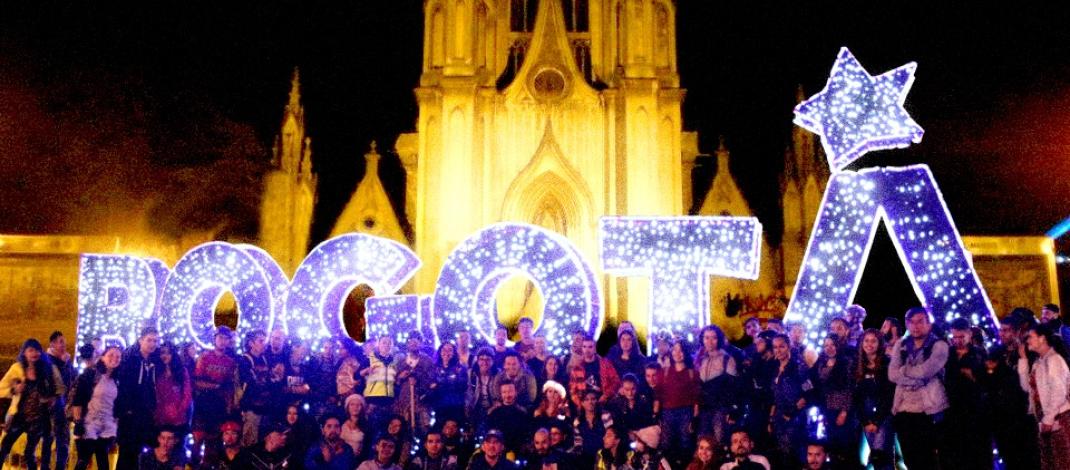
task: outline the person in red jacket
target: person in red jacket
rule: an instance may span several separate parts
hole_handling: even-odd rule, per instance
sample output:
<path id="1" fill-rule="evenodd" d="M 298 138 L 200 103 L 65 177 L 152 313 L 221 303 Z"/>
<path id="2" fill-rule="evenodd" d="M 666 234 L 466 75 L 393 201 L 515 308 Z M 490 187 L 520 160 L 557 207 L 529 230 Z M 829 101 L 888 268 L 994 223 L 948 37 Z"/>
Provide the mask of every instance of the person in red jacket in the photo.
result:
<path id="1" fill-rule="evenodd" d="M 589 335 L 583 339 L 581 350 L 582 357 L 579 365 L 584 368 L 585 389 L 600 392 L 599 403 L 605 403 L 616 395 L 620 385 L 619 375 L 609 360 L 598 355 L 596 349 L 596 341 Z"/>

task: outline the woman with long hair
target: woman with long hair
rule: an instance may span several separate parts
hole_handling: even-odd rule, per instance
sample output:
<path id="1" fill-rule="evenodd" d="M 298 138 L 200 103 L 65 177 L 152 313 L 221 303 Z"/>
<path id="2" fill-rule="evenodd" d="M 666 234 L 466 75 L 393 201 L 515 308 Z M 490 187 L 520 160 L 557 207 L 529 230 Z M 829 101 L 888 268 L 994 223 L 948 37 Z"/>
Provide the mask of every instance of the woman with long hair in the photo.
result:
<path id="1" fill-rule="evenodd" d="M 701 390 L 699 374 L 693 368 L 692 357 L 686 343 L 682 341 L 675 341 L 669 349 L 670 366 L 662 370 L 659 385 L 655 390 L 661 409 L 661 428 L 664 433 L 663 446 L 666 456 L 674 466 L 680 466 L 689 459 L 692 447 L 691 441 L 694 430 L 694 423 L 699 413 L 699 401 Z"/>
<path id="2" fill-rule="evenodd" d="M 803 411 L 807 404 L 804 394 L 803 385 L 805 378 L 805 366 L 793 356 L 790 339 L 785 335 L 779 334 L 773 338 L 774 359 L 776 363 L 776 373 L 772 384 L 773 404 L 769 417 L 768 431 L 775 439 L 775 451 L 781 466 L 788 468 L 796 466 L 805 459 L 805 415 Z"/>
<path id="3" fill-rule="evenodd" d="M 473 431 L 480 432 L 488 411 L 494 404 L 491 385 L 497 373 L 494 363 L 494 351 L 488 347 L 481 347 L 476 353 L 475 364 L 468 373 L 468 379 L 465 397 L 465 404 L 468 421 Z"/>
<path id="4" fill-rule="evenodd" d="M 543 368 L 535 372 L 538 390 L 542 390 L 542 388 L 547 381 L 554 381 L 563 385 L 568 383 L 568 374 L 562 359 L 558 356 L 548 355 L 543 362 Z"/>
<path id="5" fill-rule="evenodd" d="M 0 398 L 11 398 L 5 435 L 0 443 L 0 466 L 5 462 L 16 440 L 23 434 L 27 434 L 26 447 L 26 458 L 27 468 L 37 469 L 35 450 L 39 440 L 51 431 L 50 411 L 55 398 L 65 393 L 64 387 L 60 373 L 52 364 L 39 341 L 32 338 L 24 341 L 17 359 L 0 381 Z"/>
<path id="6" fill-rule="evenodd" d="M 601 443 L 601 449 L 597 451 L 594 469 L 599 470 L 623 470 L 631 468 L 628 463 L 632 455 L 629 449 L 629 443 L 627 433 L 618 427 L 614 426 L 607 429 L 606 430 Z"/>
<path id="7" fill-rule="evenodd" d="M 542 388 L 542 399 L 539 405 L 532 414 L 535 422 L 534 428 L 548 428 L 554 423 L 559 423 L 566 422 L 571 415 L 569 404 L 566 399 L 567 393 L 563 385 L 555 381 L 546 381 Z"/>
<path id="8" fill-rule="evenodd" d="M 156 389 L 157 404 L 154 415 L 154 425 L 159 426 L 169 426 L 175 429 L 180 448 L 184 449 L 186 436 L 189 432 L 190 416 L 192 401 L 192 384 L 186 368 L 183 364 L 179 349 L 172 342 L 163 342 L 158 350 L 159 358 L 162 365 L 162 372 L 157 376 Z"/>
<path id="9" fill-rule="evenodd" d="M 301 456 L 306 455 L 309 448 L 321 434 L 314 420 L 304 411 L 302 406 L 291 404 L 286 407 L 283 423 L 286 429 L 286 442 L 285 447 L 291 456 Z M 290 462 L 292 468 L 303 469 L 303 463 L 301 459 L 297 459 Z"/>
<path id="10" fill-rule="evenodd" d="M 460 420 L 464 419 L 464 399 L 468 377 L 466 367 L 460 363 L 456 345 L 448 341 L 441 344 L 435 356 L 435 361 L 432 371 L 432 381 L 427 398 L 436 417 L 436 421 L 443 422 L 448 419 Z"/>
<path id="11" fill-rule="evenodd" d="M 1039 356 L 1030 367 L 1027 359 L 1024 345 L 1019 345 L 1018 373 L 1023 387 L 1030 393 L 1030 409 L 1039 422 L 1039 440 L 1041 469 L 1046 470 L 1064 469 L 1070 468 L 1070 399 L 1068 399 L 1068 386 L 1070 386 L 1070 370 L 1066 362 L 1067 352 L 1065 344 L 1048 325 L 1039 324 L 1031 327 L 1028 331 L 1026 339 L 1027 348 Z"/>
<path id="12" fill-rule="evenodd" d="M 714 325 L 707 325 L 700 331 L 701 346 L 695 357 L 695 364 L 701 383 L 699 430 L 695 430 L 701 434 L 713 434 L 719 443 L 726 444 L 729 437 L 729 420 L 735 418 L 731 414 L 738 408 L 739 392 L 738 368 L 735 360 L 726 350 L 726 339 L 722 330 Z"/>
<path id="13" fill-rule="evenodd" d="M 853 401 L 853 407 L 870 448 L 869 463 L 877 470 L 892 469 L 894 464 L 894 439 L 892 428 L 891 410 L 894 396 L 895 386 L 888 378 L 888 367 L 890 359 L 885 353 L 884 335 L 878 330 L 870 328 L 864 331 L 859 344 L 859 352 L 854 372 L 855 390 Z"/>
<path id="14" fill-rule="evenodd" d="M 718 468 L 717 463 L 716 455 L 720 447 L 715 438 L 711 435 L 703 435 L 698 438 L 696 450 L 692 460 L 685 469 L 688 470 L 713 470 Z"/>
<path id="15" fill-rule="evenodd" d="M 347 397 L 344 403 L 344 409 L 346 418 L 341 427 L 341 439 L 352 448 L 355 457 L 357 461 L 362 461 L 365 455 L 365 442 L 369 441 L 374 437 L 368 425 L 366 411 L 367 407 L 363 396 L 356 394 L 352 394 Z"/>
<path id="16" fill-rule="evenodd" d="M 809 393 L 809 401 L 818 406 L 823 417 L 828 439 L 828 447 L 832 461 L 838 465 L 851 460 L 852 447 L 857 448 L 857 436 L 852 413 L 852 396 L 854 384 L 850 363 L 853 359 L 840 351 L 840 336 L 831 332 L 822 342 L 822 350 L 818 359 L 808 372 L 808 379 L 813 388 Z"/>
<path id="17" fill-rule="evenodd" d="M 103 355 L 93 367 L 84 370 L 73 385 L 70 405 L 71 415 L 74 422 L 74 434 L 76 438 L 77 460 L 75 470 L 86 470 L 92 458 L 96 458 L 96 469 L 109 469 L 108 455 L 114 443 L 117 432 L 117 420 L 114 414 L 114 402 L 118 394 L 118 387 L 113 374 L 121 362 L 122 352 L 118 346 L 111 346 L 106 349 Z"/>
<path id="18" fill-rule="evenodd" d="M 385 433 L 396 441 L 395 451 L 390 460 L 403 469 L 407 464 L 412 455 L 413 436 L 410 428 L 405 418 L 400 415 L 395 414 L 390 416 L 386 423 Z"/>

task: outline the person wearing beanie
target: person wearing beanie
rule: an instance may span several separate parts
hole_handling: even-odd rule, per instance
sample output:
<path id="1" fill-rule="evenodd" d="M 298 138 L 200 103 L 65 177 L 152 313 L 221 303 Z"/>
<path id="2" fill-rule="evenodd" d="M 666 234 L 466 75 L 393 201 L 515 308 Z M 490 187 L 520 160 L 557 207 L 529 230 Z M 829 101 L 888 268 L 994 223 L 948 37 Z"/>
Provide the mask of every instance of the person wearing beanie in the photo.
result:
<path id="1" fill-rule="evenodd" d="M 633 457 L 631 459 L 631 466 L 633 470 L 671 470 L 669 462 L 657 450 L 660 443 L 661 429 L 657 424 L 640 429 L 635 432 L 635 449 Z"/>
<path id="2" fill-rule="evenodd" d="M 241 451 L 240 439 L 241 433 L 241 424 L 233 420 L 228 420 L 220 426 L 221 441 L 216 445 L 211 446 L 206 451 L 203 460 L 198 470 L 238 470 L 238 458 Z"/>
<path id="3" fill-rule="evenodd" d="M 552 424 L 556 422 L 566 422 L 571 415 L 566 398 L 567 393 L 563 385 L 553 380 L 549 380 L 542 386 L 542 394 L 543 398 L 539 406 L 533 413 L 535 428 L 544 427 L 548 428 Z"/>

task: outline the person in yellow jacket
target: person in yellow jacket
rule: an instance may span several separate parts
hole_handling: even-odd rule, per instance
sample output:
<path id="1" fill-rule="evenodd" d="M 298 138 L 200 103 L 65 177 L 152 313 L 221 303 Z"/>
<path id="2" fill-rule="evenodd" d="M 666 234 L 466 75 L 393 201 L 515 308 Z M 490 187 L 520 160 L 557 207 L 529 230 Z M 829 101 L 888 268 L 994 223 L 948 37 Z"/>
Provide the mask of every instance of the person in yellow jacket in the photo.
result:
<path id="1" fill-rule="evenodd" d="M 363 394 L 368 405 L 368 412 L 374 422 L 381 422 L 382 415 L 389 412 L 393 404 L 396 394 L 396 383 L 399 365 L 402 358 L 394 350 L 394 339 L 387 334 L 378 339 L 375 353 L 369 357 L 369 366 L 360 371 L 366 382 Z"/>
<path id="2" fill-rule="evenodd" d="M 24 341 L 17 359 L 0 381 L 0 398 L 12 398 L 7 414 L 5 435 L 0 442 L 0 466 L 5 462 L 16 440 L 23 434 L 27 435 L 25 455 L 27 467 L 33 469 L 37 468 L 35 449 L 41 438 L 51 433 L 51 408 L 57 397 L 64 395 L 67 391 L 60 372 L 44 353 L 44 349 L 38 340 L 32 338 Z"/>

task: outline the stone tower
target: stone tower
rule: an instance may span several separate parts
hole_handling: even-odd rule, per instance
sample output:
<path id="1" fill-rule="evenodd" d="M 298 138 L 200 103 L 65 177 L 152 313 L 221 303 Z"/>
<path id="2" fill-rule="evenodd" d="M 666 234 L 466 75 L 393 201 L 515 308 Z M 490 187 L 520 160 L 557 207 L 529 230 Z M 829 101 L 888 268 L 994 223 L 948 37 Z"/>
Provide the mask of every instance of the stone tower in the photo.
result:
<path id="1" fill-rule="evenodd" d="M 424 2 L 425 26 L 422 72 L 416 94 L 419 110 L 415 133 L 400 136 L 395 146 L 406 172 L 406 212 L 415 236 L 415 249 L 425 264 L 416 277 L 416 292 L 432 292 L 442 262 L 456 244 L 487 224 L 504 220 L 536 223 L 568 236 L 597 270 L 597 219 L 603 215 L 680 215 L 690 203 L 690 170 L 697 152 L 695 135 L 682 131 L 681 103 L 684 95 L 676 68 L 675 2 L 666 0 L 428 0 Z M 602 276 L 608 319 L 612 324 L 632 316 L 645 333 L 648 282 Z M 499 294 L 499 311 L 504 323 L 529 312 L 531 289 L 521 281 L 514 292 Z"/>
<path id="2" fill-rule="evenodd" d="M 310 146 L 311 140 L 305 133 L 304 111 L 300 101 L 299 71 L 295 68 L 292 79 L 288 102 L 285 107 L 281 125 L 281 132 L 276 138 L 273 149 L 272 170 L 265 175 L 263 196 L 260 213 L 260 246 L 270 253 L 288 275 L 292 275 L 308 251 L 313 209 L 315 204 L 317 180 L 312 171 Z"/>
<path id="3" fill-rule="evenodd" d="M 824 154 L 816 143 L 816 136 L 798 126 L 792 126 L 792 144 L 785 152 L 781 185 L 783 220 L 783 234 L 781 244 L 781 264 L 783 288 L 789 296 L 793 291 L 806 248 L 830 173 Z M 796 102 L 801 102 L 806 98 L 801 86 L 797 90 Z"/>

